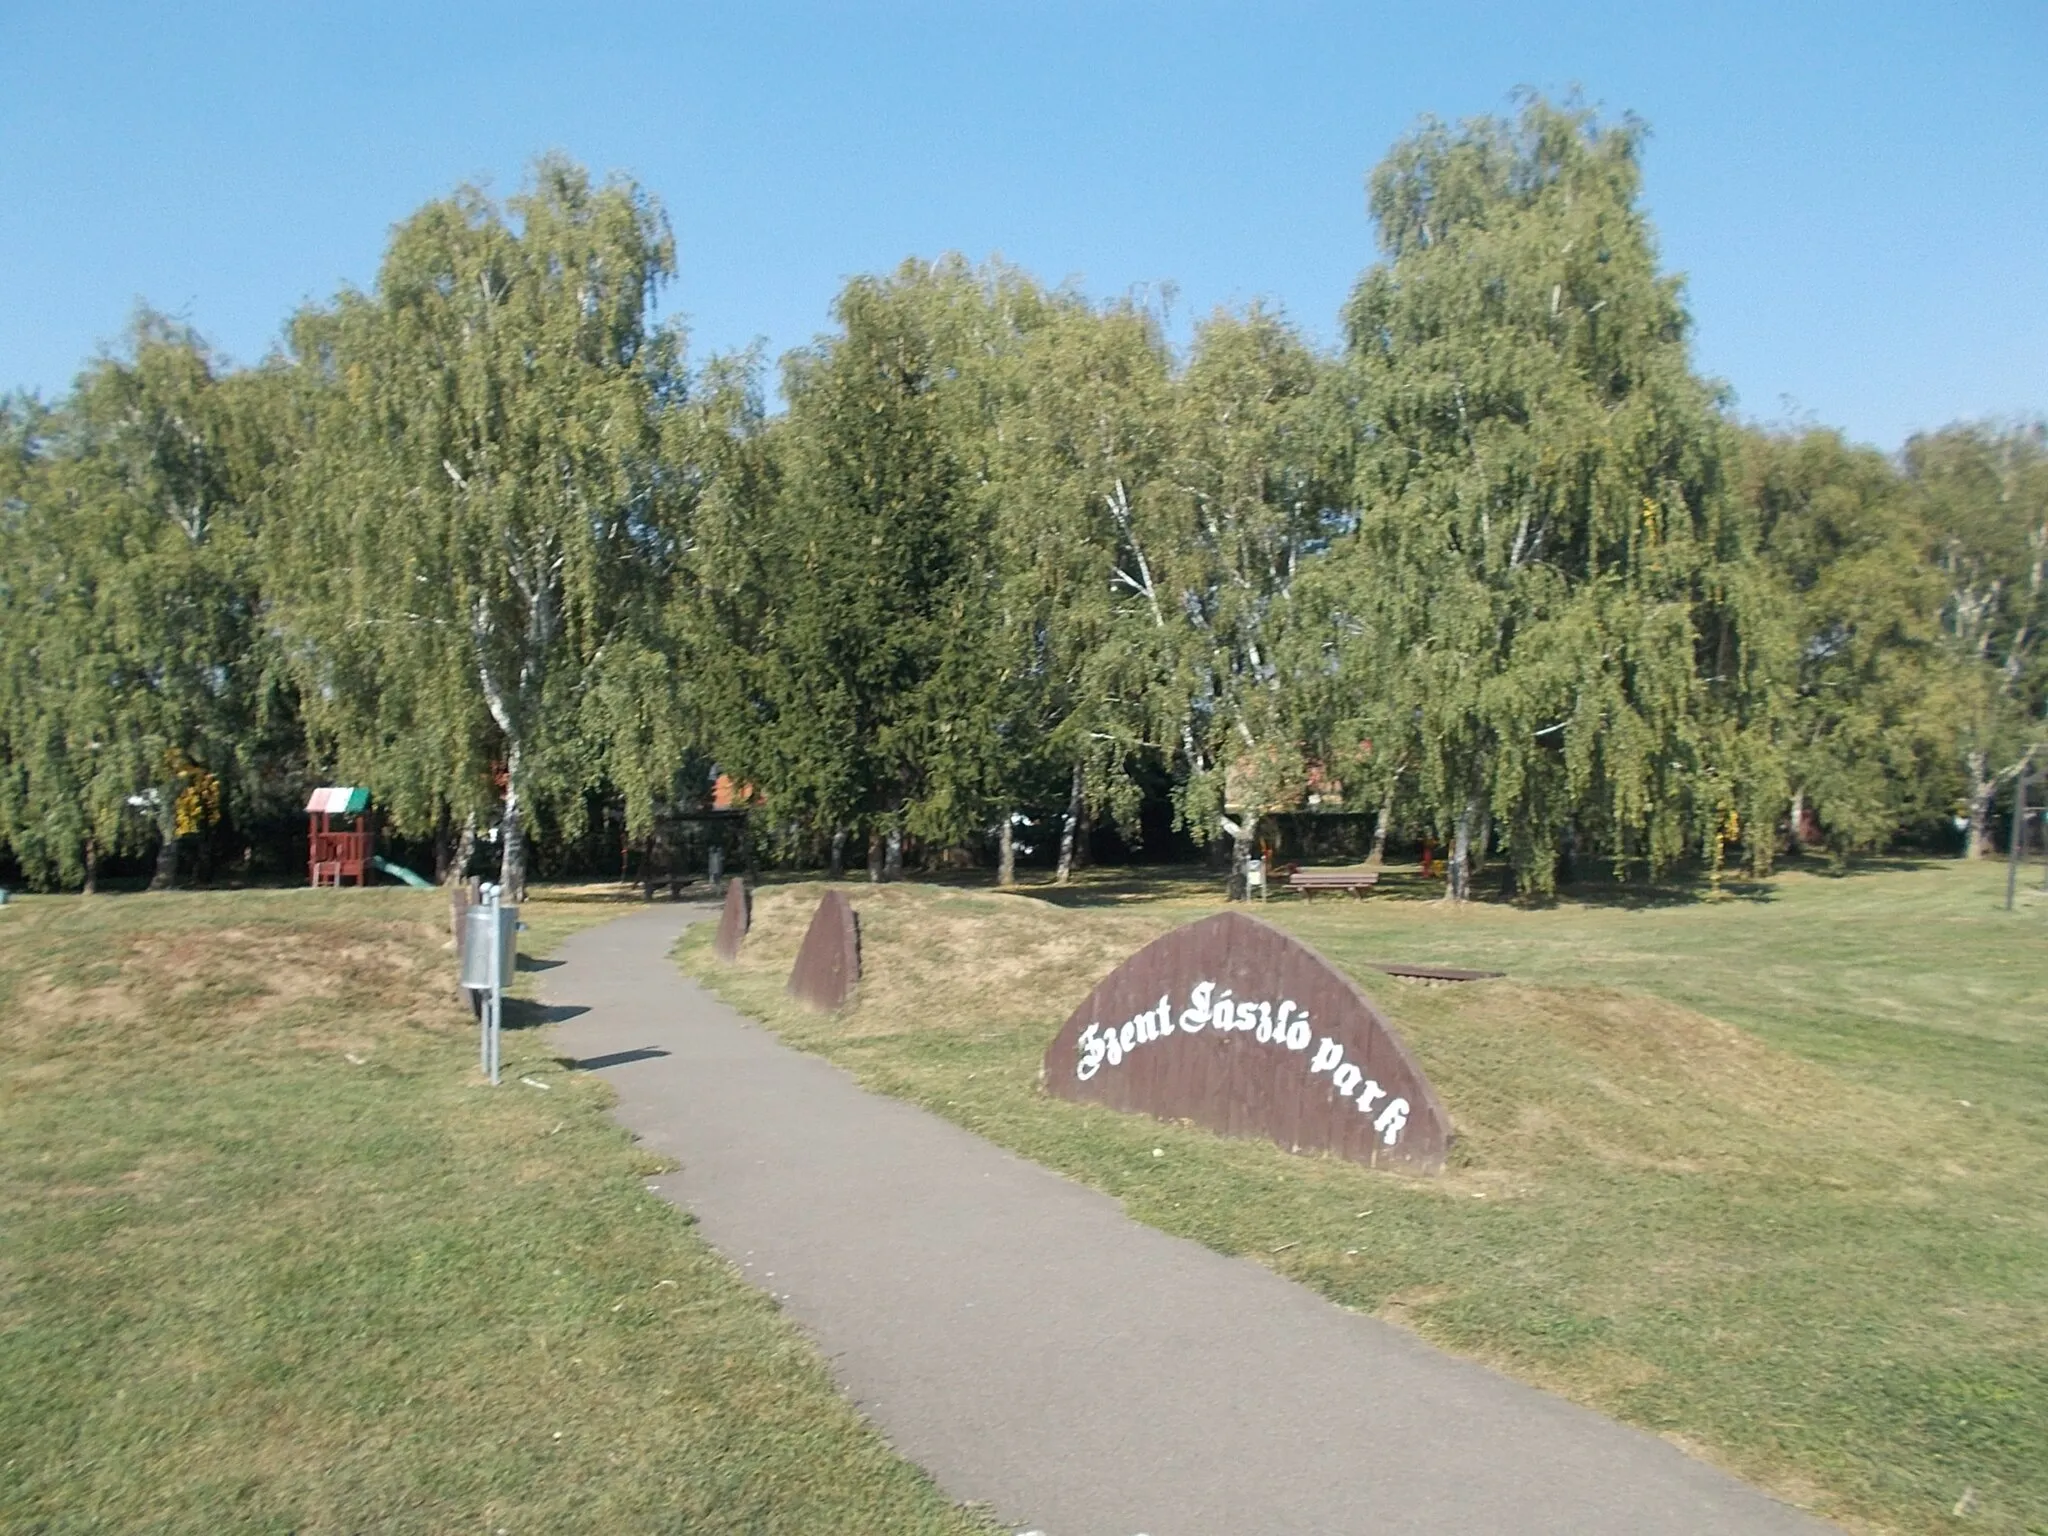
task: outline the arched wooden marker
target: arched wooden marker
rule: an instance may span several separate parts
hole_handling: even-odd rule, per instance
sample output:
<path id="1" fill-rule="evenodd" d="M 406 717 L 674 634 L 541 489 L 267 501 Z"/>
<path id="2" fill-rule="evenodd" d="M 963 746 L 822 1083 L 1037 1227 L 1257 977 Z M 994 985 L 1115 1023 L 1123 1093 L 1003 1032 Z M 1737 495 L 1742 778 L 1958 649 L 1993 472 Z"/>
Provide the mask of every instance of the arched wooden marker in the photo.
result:
<path id="1" fill-rule="evenodd" d="M 1452 1137 L 1448 1116 L 1403 1043 L 1358 986 L 1309 947 L 1257 919 L 1229 910 L 1175 930 L 1142 949 L 1102 981 L 1067 1021 L 1044 1056 L 1045 1083 L 1059 1097 L 1195 1123 L 1227 1135 L 1269 1139 L 1295 1152 L 1328 1151 L 1364 1164 L 1429 1174 L 1441 1170 Z"/>
<path id="2" fill-rule="evenodd" d="M 722 961 L 730 963 L 736 959 L 751 924 L 751 897 L 742 879 L 734 878 L 728 881 L 721 918 L 713 943 L 714 954 Z"/>
<path id="3" fill-rule="evenodd" d="M 857 917 L 844 895 L 836 890 L 828 892 L 821 902 L 796 957 L 786 989 L 787 993 L 819 1011 L 836 1012 L 845 1005 L 860 977 L 860 954 Z"/>

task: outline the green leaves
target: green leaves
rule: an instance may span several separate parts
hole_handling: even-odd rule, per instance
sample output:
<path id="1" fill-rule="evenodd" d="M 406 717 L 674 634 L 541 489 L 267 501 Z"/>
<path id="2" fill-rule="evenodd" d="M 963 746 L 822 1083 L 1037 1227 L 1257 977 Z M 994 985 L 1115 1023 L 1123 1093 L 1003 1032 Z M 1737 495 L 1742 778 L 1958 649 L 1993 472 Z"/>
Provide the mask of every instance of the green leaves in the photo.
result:
<path id="1" fill-rule="evenodd" d="M 2048 734 L 2048 650 L 2042 643 L 2048 632 L 2048 425 L 1958 426 L 1911 439 L 1904 453 L 1910 501 L 1924 528 L 1924 549 L 1943 582 L 1940 636 L 1951 682 L 1950 706 L 1965 770 L 1971 853 L 1988 853 L 1988 817 L 1997 787 L 2014 776 L 2027 749 Z"/>
<path id="2" fill-rule="evenodd" d="M 989 372 L 1015 340 L 1031 298 L 951 263 L 907 264 L 888 280 L 855 280 L 836 304 L 841 333 L 785 362 L 789 417 L 767 441 L 774 467 L 742 473 L 691 561 L 700 596 L 692 639 L 709 667 L 725 676 L 726 708 L 713 724 L 723 766 L 767 792 L 776 813 L 828 833 L 842 827 L 876 836 L 903 831 L 937 842 L 958 840 L 991 817 L 1005 757 L 1006 689 L 1018 675 L 1017 632 L 1003 623 L 996 541 L 984 488 L 996 383 Z M 752 597 L 735 599 L 733 576 L 752 585 Z"/>
<path id="3" fill-rule="evenodd" d="M 828 337 L 782 361 L 787 414 L 769 416 L 754 354 L 685 368 L 682 334 L 649 318 L 676 256 L 666 216 L 644 191 L 551 157 L 505 202 L 463 188 L 395 228 L 375 285 L 294 317 L 286 358 L 226 376 L 189 330 L 145 313 L 124 356 L 96 361 L 62 405 L 0 407 L 0 837 L 36 880 L 77 880 L 97 854 L 159 846 L 173 875 L 185 763 L 219 777 L 231 810 L 294 797 L 308 771 L 368 784 L 401 834 L 499 827 L 503 879 L 517 889 L 529 823 L 573 835 L 599 804 L 636 840 L 702 797 L 715 765 L 763 797 L 790 851 L 805 858 L 845 834 L 955 846 L 1026 808 L 1112 815 L 1129 839 L 1161 788 L 1198 841 L 1322 793 L 1451 843 L 1454 895 L 1497 853 L 1521 892 L 1547 893 L 1571 850 L 1654 871 L 1683 858 L 1769 866 L 1782 818 L 1841 857 L 1961 808 L 1977 845 L 2048 700 L 2048 442 L 2041 427 L 1955 427 L 1914 440 L 1897 465 L 1822 432 L 1771 436 L 1732 425 L 1719 387 L 1693 372 L 1682 283 L 1663 270 L 1640 198 L 1642 125 L 1529 98 L 1515 119 L 1421 124 L 1370 177 L 1384 257 L 1357 282 L 1338 355 L 1321 354 L 1274 310 L 1215 313 L 1177 354 L 1159 314 L 951 257 L 848 283 Z"/>
<path id="4" fill-rule="evenodd" d="M 98 854 L 159 845 L 158 883 L 175 880 L 180 763 L 191 762 L 226 780 L 245 804 L 253 787 L 243 761 L 264 724 L 263 646 L 258 623 L 253 529 L 268 452 L 254 400 L 264 386 L 261 374 L 222 385 L 203 342 L 186 328 L 144 310 L 133 323 L 125 355 L 98 358 L 57 411 L 18 405 L 10 414 L 0 629 L 0 833 L 33 877 L 47 882 L 82 878 Z"/>
<path id="5" fill-rule="evenodd" d="M 604 774 L 609 743 L 646 751 L 658 738 L 632 726 L 617 686 L 590 697 L 609 650 L 658 643 L 657 615 L 695 493 L 687 465 L 665 463 L 662 409 L 684 396 L 680 336 L 648 326 L 649 303 L 674 266 L 674 244 L 661 209 L 628 182 L 595 187 L 579 168 L 552 158 L 536 165 L 531 187 L 501 208 L 472 189 L 426 207 L 396 230 L 375 290 L 299 316 L 292 331 L 310 431 L 291 483 L 296 515 L 278 527 L 271 548 L 280 615 L 316 742 L 346 776 L 375 784 L 400 827 L 423 832 L 449 816 L 487 816 L 501 764 L 503 880 L 516 891 L 524 877 L 521 823 L 535 800 L 572 808 Z M 645 792 L 646 762 L 619 764 L 619 774 Z M 645 666 L 619 657 L 616 674 L 645 676 Z"/>
<path id="6" fill-rule="evenodd" d="M 1423 827 L 1454 839 L 1453 892 L 1459 895 L 1486 825 L 1498 826 L 1520 889 L 1547 891 L 1563 837 L 1660 869 L 1690 845 L 1715 845 L 1730 813 L 1768 816 L 1779 795 L 1770 755 L 1745 748 L 1776 707 L 1770 591 L 1751 577 L 1748 514 L 1725 485 L 1726 434 L 1712 389 L 1690 372 L 1678 283 L 1658 274 L 1647 224 L 1637 207 L 1639 130 L 1534 100 L 1515 123 L 1427 124 L 1373 175 L 1372 202 L 1390 261 L 1364 275 L 1346 313 L 1357 433 L 1356 534 L 1338 543 L 1316 581 L 1351 706 L 1337 735 L 1365 734 L 1414 799 Z"/>

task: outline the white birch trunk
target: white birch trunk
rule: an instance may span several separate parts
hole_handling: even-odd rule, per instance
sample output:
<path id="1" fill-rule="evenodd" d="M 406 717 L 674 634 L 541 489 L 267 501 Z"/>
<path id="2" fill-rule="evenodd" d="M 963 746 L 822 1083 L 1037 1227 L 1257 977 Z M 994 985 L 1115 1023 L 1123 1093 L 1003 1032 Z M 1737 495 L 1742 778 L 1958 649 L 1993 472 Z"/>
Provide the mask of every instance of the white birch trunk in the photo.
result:
<path id="1" fill-rule="evenodd" d="M 1075 842 L 1081 819 L 1084 783 L 1082 766 L 1077 763 L 1072 770 L 1070 798 L 1062 829 L 1056 877 L 1056 884 L 1065 885 L 1069 883 L 1074 863 Z"/>
<path id="2" fill-rule="evenodd" d="M 1990 770 L 1988 754 L 1978 749 L 1969 753 L 1967 758 L 1971 784 L 1967 849 L 1966 856 L 1972 859 L 1994 857 L 1997 852 L 1990 833 L 1990 819 L 1997 788 L 1997 780 Z"/>
<path id="3" fill-rule="evenodd" d="M 1470 897 L 1473 831 L 1480 814 L 1476 798 L 1467 801 L 1457 820 L 1447 882 L 1447 898 L 1454 903 L 1462 903 Z"/>
<path id="4" fill-rule="evenodd" d="M 1394 793 L 1391 785 L 1383 796 L 1378 812 L 1370 850 L 1367 861 L 1369 867 L 1378 868 L 1383 862 L 1386 844 L 1390 830 L 1391 812 L 1394 801 Z"/>
<path id="5" fill-rule="evenodd" d="M 507 786 L 500 832 L 500 883 L 503 899 L 509 903 L 523 902 L 525 895 L 525 842 L 522 818 L 521 789 L 522 749 L 518 737 L 509 737 L 507 753 Z"/>

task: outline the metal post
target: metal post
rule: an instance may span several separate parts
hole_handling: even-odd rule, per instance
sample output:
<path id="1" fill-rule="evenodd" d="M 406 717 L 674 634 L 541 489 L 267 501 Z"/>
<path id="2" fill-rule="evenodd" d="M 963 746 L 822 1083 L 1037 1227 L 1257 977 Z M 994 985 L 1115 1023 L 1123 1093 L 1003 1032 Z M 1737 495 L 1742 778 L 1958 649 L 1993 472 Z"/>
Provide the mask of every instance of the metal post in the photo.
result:
<path id="1" fill-rule="evenodd" d="M 489 1036 L 491 1001 L 489 984 L 492 962 L 486 957 L 479 979 L 484 983 L 478 990 L 477 1018 L 479 1025 L 479 1069 L 488 1078 L 489 1070 Z M 492 888 L 488 882 L 477 886 L 475 906 L 481 906 L 487 914 L 490 910 Z"/>
<path id="2" fill-rule="evenodd" d="M 2009 841 L 2008 881 L 2005 904 L 2006 911 L 2012 911 L 2015 906 L 2018 871 L 2026 818 L 2026 799 L 2031 767 L 2031 754 L 2021 764 L 2016 778 Z"/>
<path id="3" fill-rule="evenodd" d="M 496 1086 L 500 1081 L 501 1031 L 504 980 L 502 963 L 503 951 L 499 936 L 501 888 L 494 884 L 486 884 L 481 892 L 490 915 L 489 927 L 491 940 L 487 959 L 485 1004 L 482 1015 L 482 1068 L 490 1083 Z"/>
<path id="4" fill-rule="evenodd" d="M 490 1080 L 493 1085 L 499 1084 L 502 1052 L 502 1026 L 506 978 L 504 974 L 504 948 L 498 931 L 502 923 L 502 887 L 497 887 L 493 897 L 492 1004 Z"/>

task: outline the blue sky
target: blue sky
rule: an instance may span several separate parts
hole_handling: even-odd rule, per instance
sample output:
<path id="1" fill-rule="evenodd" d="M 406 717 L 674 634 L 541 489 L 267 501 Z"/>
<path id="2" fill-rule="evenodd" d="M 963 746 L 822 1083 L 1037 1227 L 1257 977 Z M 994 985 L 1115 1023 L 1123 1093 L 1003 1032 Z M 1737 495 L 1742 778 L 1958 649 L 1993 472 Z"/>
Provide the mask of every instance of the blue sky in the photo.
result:
<path id="1" fill-rule="evenodd" d="M 1745 417 L 1830 424 L 1884 447 L 1955 418 L 2048 411 L 2048 4 L 2016 3 L 1617 5 L 686 4 L 635 10 L 554 5 L 127 6 L 0 3 L 0 385 L 57 393 L 141 298 L 187 319 L 236 360 L 260 358 L 296 305 L 372 279 L 390 224 L 465 179 L 512 191 L 535 153 L 559 148 L 599 171 L 628 172 L 662 199 L 678 232 L 682 271 L 665 304 L 689 318 L 697 353 L 765 341 L 771 356 L 820 332 L 843 277 L 951 249 L 1005 258 L 1100 296 L 1171 281 L 1182 317 L 1263 297 L 1328 343 L 1340 303 L 1373 252 L 1362 178 L 1423 113 L 1449 118 L 1506 110 L 1515 86 L 1567 91 L 1650 122 L 1646 196 L 1668 267 L 1687 273 L 1700 368 L 1732 384 Z"/>

